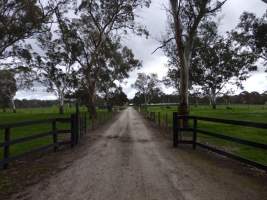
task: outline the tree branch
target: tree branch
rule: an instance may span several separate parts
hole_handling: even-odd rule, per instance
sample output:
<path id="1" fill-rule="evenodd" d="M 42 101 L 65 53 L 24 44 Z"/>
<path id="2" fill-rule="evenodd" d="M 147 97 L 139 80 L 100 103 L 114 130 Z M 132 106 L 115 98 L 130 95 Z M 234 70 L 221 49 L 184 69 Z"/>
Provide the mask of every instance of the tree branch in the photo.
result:
<path id="1" fill-rule="evenodd" d="M 152 53 L 153 54 L 158 50 L 163 48 L 171 41 L 175 39 L 174 37 L 170 38 L 168 40 L 164 41 L 163 40 L 163 45 L 160 46 L 155 49 Z"/>

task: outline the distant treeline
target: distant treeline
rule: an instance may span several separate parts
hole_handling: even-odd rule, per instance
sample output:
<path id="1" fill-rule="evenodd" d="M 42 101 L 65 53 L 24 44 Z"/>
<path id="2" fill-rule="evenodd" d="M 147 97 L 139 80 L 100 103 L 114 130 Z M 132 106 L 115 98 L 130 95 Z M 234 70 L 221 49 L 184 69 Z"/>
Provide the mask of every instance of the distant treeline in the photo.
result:
<path id="1" fill-rule="evenodd" d="M 261 94 L 257 92 L 250 92 L 244 91 L 237 95 L 222 95 L 217 98 L 217 103 L 220 104 L 263 104 L 267 103 L 267 92 L 265 92 Z M 152 96 L 149 102 L 150 104 L 163 103 L 178 103 L 179 99 L 179 95 L 169 94 L 171 95 L 164 94 L 160 94 L 162 95 L 158 95 Z M 206 105 L 211 103 L 210 101 L 210 97 L 207 95 L 197 95 L 191 94 L 189 97 L 189 101 L 191 105 L 200 104 L 204 104 Z M 143 104 L 144 100 L 144 96 L 142 95 L 136 95 L 131 101 L 132 104 L 138 105 Z"/>
<path id="2" fill-rule="evenodd" d="M 35 99 L 31 100 L 24 99 L 20 100 L 16 99 L 15 102 L 17 108 L 33 108 L 46 107 L 50 107 L 56 105 L 58 105 L 58 101 L 56 100 L 39 100 Z"/>

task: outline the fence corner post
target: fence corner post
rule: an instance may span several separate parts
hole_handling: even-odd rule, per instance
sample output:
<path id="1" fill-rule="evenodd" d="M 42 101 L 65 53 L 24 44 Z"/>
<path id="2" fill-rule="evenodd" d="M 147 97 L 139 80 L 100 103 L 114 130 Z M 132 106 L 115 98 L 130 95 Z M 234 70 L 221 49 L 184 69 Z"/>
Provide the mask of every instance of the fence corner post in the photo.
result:
<path id="1" fill-rule="evenodd" d="M 173 114 L 173 147 L 178 147 L 178 114 L 179 113 L 175 112 Z"/>

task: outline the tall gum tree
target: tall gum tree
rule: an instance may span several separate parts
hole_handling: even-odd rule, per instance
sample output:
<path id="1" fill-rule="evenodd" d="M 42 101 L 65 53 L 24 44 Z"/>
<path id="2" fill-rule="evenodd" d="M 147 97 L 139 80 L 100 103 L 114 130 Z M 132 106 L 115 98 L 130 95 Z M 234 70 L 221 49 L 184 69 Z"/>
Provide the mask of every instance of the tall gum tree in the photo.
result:
<path id="1" fill-rule="evenodd" d="M 112 1 L 90 0 L 83 0 L 76 11 L 78 17 L 70 21 L 67 18 L 61 17 L 60 27 L 64 29 L 66 41 L 68 44 L 72 56 L 80 66 L 81 80 L 81 86 L 83 86 L 88 93 L 87 107 L 93 118 L 96 118 L 96 100 L 97 86 L 103 76 L 103 74 L 109 72 L 114 80 L 120 79 L 123 77 L 127 77 L 128 72 L 134 68 L 140 66 L 140 62 L 135 59 L 132 52 L 126 47 L 122 47 L 120 44 L 122 35 L 132 30 L 136 35 L 148 35 L 148 34 L 144 27 L 134 21 L 137 17 L 136 10 L 142 7 L 148 7 L 150 4 L 150 0 L 116 0 Z"/>
<path id="2" fill-rule="evenodd" d="M 227 0 L 222 1 L 208 0 L 170 0 L 170 10 L 169 10 L 172 27 L 173 35 L 172 37 L 164 41 L 162 46 L 165 46 L 169 41 L 175 40 L 175 42 L 177 53 L 177 57 L 179 61 L 180 82 L 179 86 L 180 98 L 180 104 L 178 110 L 181 115 L 189 115 L 189 103 L 188 99 L 189 93 L 189 82 L 190 80 L 189 75 L 189 71 L 191 67 L 192 53 L 194 46 L 195 38 L 197 37 L 200 24 L 210 17 L 214 16 L 221 8 Z"/>
<path id="3" fill-rule="evenodd" d="M 216 109 L 216 100 L 218 96 L 228 91 L 226 86 L 231 84 L 242 88 L 242 81 L 246 80 L 249 76 L 250 71 L 254 71 L 258 69 L 254 64 L 256 60 L 256 56 L 249 54 L 247 50 L 235 45 L 233 41 L 234 41 L 230 34 L 228 34 L 224 37 L 218 34 L 218 30 L 217 26 L 215 22 L 208 22 L 202 26 L 199 36 L 196 40 L 195 44 L 195 48 L 192 55 L 192 66 L 191 64 L 192 71 L 191 75 L 194 81 L 194 84 L 200 86 L 205 93 L 210 96 L 210 101 L 213 109 Z"/>
<path id="4" fill-rule="evenodd" d="M 160 80 L 158 78 L 157 74 L 151 73 L 153 74 L 138 73 L 138 76 L 135 82 L 132 86 L 134 88 L 141 94 L 142 94 L 144 98 L 144 102 L 142 102 L 146 105 L 149 104 L 151 100 L 155 93 L 158 94 L 161 92 L 160 84 Z"/>

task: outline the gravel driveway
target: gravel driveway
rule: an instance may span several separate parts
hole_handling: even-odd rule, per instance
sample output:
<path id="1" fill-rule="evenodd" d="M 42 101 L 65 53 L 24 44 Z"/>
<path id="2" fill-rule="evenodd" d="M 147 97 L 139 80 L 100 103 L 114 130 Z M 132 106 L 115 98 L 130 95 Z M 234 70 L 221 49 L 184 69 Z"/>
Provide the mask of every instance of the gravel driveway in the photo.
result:
<path id="1" fill-rule="evenodd" d="M 137 111 L 132 108 L 128 108 L 121 113 L 116 121 L 108 127 L 100 132 L 96 133 L 97 137 L 94 143 L 86 147 L 86 153 L 75 160 L 72 165 L 46 180 L 32 186 L 21 194 L 17 194 L 11 198 L 16 199 L 51 200 L 168 200 L 178 200 L 182 199 L 195 200 L 210 200 L 214 199 L 223 200 L 246 200 L 267 199 L 266 177 L 263 175 L 256 175 L 253 173 L 249 173 L 239 164 L 227 159 L 219 158 L 210 153 L 198 151 L 194 151 L 187 147 L 185 148 L 173 149 L 171 145 L 171 141 L 165 138 L 155 129 L 148 124 Z"/>

